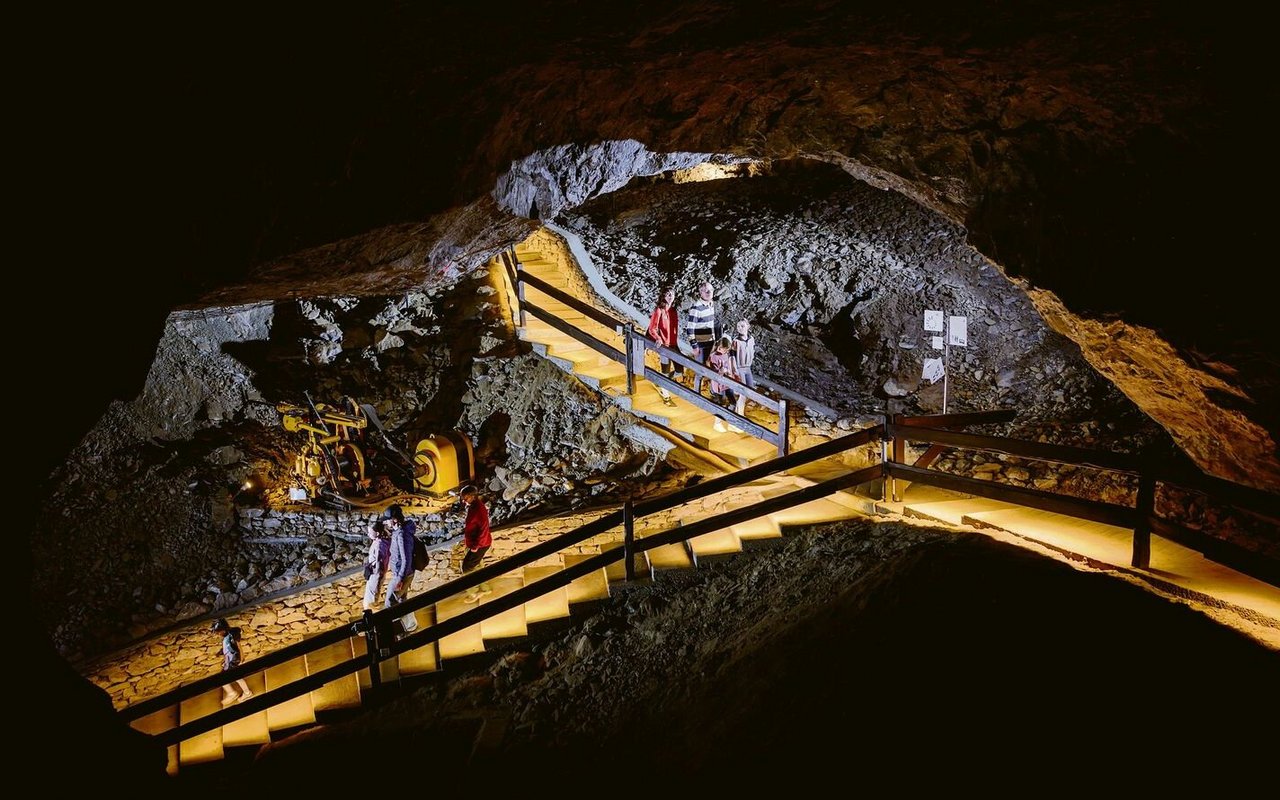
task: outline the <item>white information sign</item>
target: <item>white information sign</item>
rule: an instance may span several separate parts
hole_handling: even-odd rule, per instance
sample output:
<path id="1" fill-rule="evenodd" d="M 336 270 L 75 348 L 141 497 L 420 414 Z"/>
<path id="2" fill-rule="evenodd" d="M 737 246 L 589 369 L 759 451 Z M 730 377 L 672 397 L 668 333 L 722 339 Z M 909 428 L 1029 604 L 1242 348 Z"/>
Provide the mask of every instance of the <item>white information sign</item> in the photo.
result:
<path id="1" fill-rule="evenodd" d="M 944 348 L 944 342 L 942 336 L 931 336 L 932 348 L 940 350 Z"/>
<path id="2" fill-rule="evenodd" d="M 949 321 L 948 344 L 955 346 L 967 347 L 967 318 L 963 316 L 951 316 Z"/>
<path id="3" fill-rule="evenodd" d="M 942 358 L 926 358 L 923 363 L 923 379 L 931 384 L 936 382 L 944 377 L 944 366 Z"/>
<path id="4" fill-rule="evenodd" d="M 943 332 L 944 315 L 942 311 L 934 310 L 925 310 L 924 315 L 924 328 L 926 331 Z"/>

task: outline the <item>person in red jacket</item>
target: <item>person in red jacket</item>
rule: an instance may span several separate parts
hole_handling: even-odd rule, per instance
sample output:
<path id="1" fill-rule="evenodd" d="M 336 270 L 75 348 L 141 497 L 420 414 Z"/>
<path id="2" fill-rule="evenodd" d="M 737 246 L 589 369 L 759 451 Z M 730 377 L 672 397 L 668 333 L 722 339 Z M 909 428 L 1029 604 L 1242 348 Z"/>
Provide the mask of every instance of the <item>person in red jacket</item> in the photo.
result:
<path id="1" fill-rule="evenodd" d="M 673 349 L 677 349 L 677 332 L 678 328 L 677 313 L 675 306 L 675 289 L 669 285 L 660 288 L 658 303 L 651 316 L 646 334 L 655 343 Z M 660 356 L 660 369 L 666 376 L 679 378 L 683 370 L 677 365 L 673 365 L 665 356 Z M 674 402 L 666 388 L 658 387 L 658 391 L 664 404 L 673 406 Z"/>
<path id="2" fill-rule="evenodd" d="M 465 485 L 458 494 L 466 507 L 466 512 L 463 530 L 464 543 L 467 551 L 461 564 L 461 572 L 465 574 L 478 567 L 492 543 L 489 515 L 487 509 L 476 488 L 471 485 Z M 491 590 L 487 583 L 480 583 L 463 600 L 469 603 L 474 602 L 484 595 L 490 594 Z"/>

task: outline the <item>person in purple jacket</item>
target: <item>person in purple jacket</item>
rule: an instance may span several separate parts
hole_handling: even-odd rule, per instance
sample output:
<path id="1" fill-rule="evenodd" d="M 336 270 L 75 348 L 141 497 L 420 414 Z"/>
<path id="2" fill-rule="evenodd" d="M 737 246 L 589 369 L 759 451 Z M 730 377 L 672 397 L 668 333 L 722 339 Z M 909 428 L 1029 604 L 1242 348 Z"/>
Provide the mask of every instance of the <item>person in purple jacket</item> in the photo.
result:
<path id="1" fill-rule="evenodd" d="M 414 522 L 405 518 L 401 506 L 392 504 L 384 514 L 384 522 L 390 526 L 391 534 L 389 567 L 390 573 L 384 608 L 389 608 L 408 599 L 414 577 L 413 556 L 416 527 Z M 404 632 L 411 633 L 417 629 L 416 617 L 411 613 L 399 619 Z"/>

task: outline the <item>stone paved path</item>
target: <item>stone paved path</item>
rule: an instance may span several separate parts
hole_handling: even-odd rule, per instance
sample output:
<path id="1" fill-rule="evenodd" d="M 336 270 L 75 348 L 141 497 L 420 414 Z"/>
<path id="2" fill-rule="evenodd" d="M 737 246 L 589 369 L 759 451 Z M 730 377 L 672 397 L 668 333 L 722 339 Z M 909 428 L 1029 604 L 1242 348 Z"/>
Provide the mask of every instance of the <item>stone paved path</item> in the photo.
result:
<path id="1" fill-rule="evenodd" d="M 207 619 L 169 631 L 88 666 L 84 676 L 108 692 L 115 707 L 121 708 L 221 670 L 221 637 L 210 630 Z M 358 570 L 326 583 L 228 615 L 229 624 L 242 628 L 241 644 L 245 662 L 318 633 L 359 618 L 364 581 Z M 502 559 L 537 543 L 572 530 L 614 509 L 602 508 L 494 531 L 494 544 L 485 562 Z M 640 531 L 672 528 L 678 519 L 697 518 L 761 499 L 759 486 L 737 487 L 674 510 L 653 515 L 642 521 Z M 457 577 L 457 556 L 452 559 L 457 538 L 434 547 L 429 568 L 416 574 L 414 595 Z M 616 537 L 617 533 L 603 535 L 570 549 L 566 552 L 597 552 L 598 542 Z"/>

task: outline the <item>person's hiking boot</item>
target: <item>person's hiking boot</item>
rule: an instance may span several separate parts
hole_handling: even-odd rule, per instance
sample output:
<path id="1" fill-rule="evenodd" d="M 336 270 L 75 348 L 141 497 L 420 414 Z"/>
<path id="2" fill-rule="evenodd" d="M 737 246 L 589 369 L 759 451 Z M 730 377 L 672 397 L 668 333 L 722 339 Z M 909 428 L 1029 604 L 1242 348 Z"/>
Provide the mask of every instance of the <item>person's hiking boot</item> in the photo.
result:
<path id="1" fill-rule="evenodd" d="M 722 433 L 726 432 L 726 428 L 722 420 L 721 421 L 718 417 L 713 424 L 714 431 Z"/>
<path id="2" fill-rule="evenodd" d="M 477 602 L 476 601 L 480 598 L 481 594 L 473 589 L 463 598 L 463 602 L 468 604 Z"/>
<path id="3" fill-rule="evenodd" d="M 664 391 L 665 392 L 660 392 L 660 396 L 663 403 L 667 406 L 675 406 L 674 400 L 670 394 Z"/>
<path id="4" fill-rule="evenodd" d="M 255 695 L 252 690 L 247 690 L 239 696 L 236 702 L 242 702 Z"/>
<path id="5" fill-rule="evenodd" d="M 224 696 L 221 701 L 221 706 L 226 707 L 243 699 L 236 693 L 225 695 Z"/>

